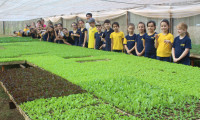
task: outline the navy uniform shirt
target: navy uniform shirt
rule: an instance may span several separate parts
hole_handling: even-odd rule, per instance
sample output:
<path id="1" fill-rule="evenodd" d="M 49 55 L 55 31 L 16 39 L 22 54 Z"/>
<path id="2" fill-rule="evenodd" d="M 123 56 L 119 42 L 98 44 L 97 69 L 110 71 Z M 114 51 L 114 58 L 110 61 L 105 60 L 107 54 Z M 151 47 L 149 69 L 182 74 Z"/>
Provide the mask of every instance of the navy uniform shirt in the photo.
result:
<path id="1" fill-rule="evenodd" d="M 79 44 L 79 37 L 75 36 L 74 37 L 74 45 L 78 46 Z M 70 37 L 72 32 L 72 34 L 76 34 L 80 35 L 80 29 L 76 29 L 78 30 L 76 32 L 70 31 L 69 34 L 70 32 Z"/>
<path id="2" fill-rule="evenodd" d="M 54 42 L 55 38 L 55 35 L 51 35 L 51 33 L 48 33 L 49 38 L 48 41 L 49 42 Z"/>
<path id="3" fill-rule="evenodd" d="M 74 45 L 74 40 L 71 38 L 70 31 L 68 36 L 64 35 L 64 37 L 63 37 L 66 41 L 67 42 L 72 45 Z"/>
<path id="4" fill-rule="evenodd" d="M 82 46 L 84 42 L 85 35 L 85 31 L 87 31 L 87 29 L 85 27 L 81 32 L 81 28 L 80 31 L 80 35 L 79 42 L 79 46 Z"/>
<path id="5" fill-rule="evenodd" d="M 111 40 L 110 35 L 113 31 L 114 33 L 114 30 L 110 28 L 110 30 L 108 32 L 107 29 L 105 31 L 102 37 L 103 38 L 106 40 L 106 46 L 105 50 L 107 51 L 111 51 Z"/>
<path id="6" fill-rule="evenodd" d="M 95 45 L 95 49 L 98 49 L 102 46 L 103 42 L 102 43 L 101 39 L 103 32 L 100 33 L 96 32 L 95 34 L 95 38 L 96 42 Z"/>
<path id="7" fill-rule="evenodd" d="M 191 39 L 187 36 L 186 36 L 182 39 L 181 40 L 179 36 L 177 36 L 174 40 L 173 47 L 175 50 L 175 57 L 178 58 L 180 57 L 185 50 L 187 48 L 191 49 L 192 48 L 191 45 Z M 184 64 L 184 63 L 188 63 L 190 60 L 189 55 L 190 57 L 190 51 L 183 59 L 178 62 L 180 62 Z"/>
<path id="8" fill-rule="evenodd" d="M 134 36 L 126 35 L 125 37 L 125 41 L 127 42 L 124 42 L 127 46 L 129 50 L 133 48 L 135 46 L 136 34 L 132 35 Z M 136 55 L 135 50 L 131 52 L 133 53 L 132 54 Z"/>
<path id="9" fill-rule="evenodd" d="M 140 54 L 144 48 L 143 43 L 143 36 L 140 36 L 140 34 L 137 34 L 136 39 L 136 41 L 135 41 L 137 44 L 137 49 Z"/>
<path id="10" fill-rule="evenodd" d="M 145 39 L 145 53 L 155 53 L 156 55 L 155 41 L 155 34 L 158 34 L 155 32 L 154 34 L 149 36 L 146 32 L 143 36 L 144 41 Z"/>

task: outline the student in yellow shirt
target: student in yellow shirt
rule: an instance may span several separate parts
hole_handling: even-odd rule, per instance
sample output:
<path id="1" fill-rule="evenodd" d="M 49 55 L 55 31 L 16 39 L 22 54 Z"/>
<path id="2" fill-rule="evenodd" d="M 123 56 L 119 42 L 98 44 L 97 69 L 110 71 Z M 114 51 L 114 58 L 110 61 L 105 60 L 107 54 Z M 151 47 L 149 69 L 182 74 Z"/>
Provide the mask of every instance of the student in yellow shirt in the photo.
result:
<path id="1" fill-rule="evenodd" d="M 18 31 L 14 31 L 14 33 L 13 31 L 14 37 L 22 37 L 22 31 L 16 32 Z"/>
<path id="2" fill-rule="evenodd" d="M 30 32 L 29 25 L 26 25 L 23 31 L 24 31 L 25 35 L 28 36 L 29 30 Z"/>
<path id="3" fill-rule="evenodd" d="M 123 45 L 124 37 L 124 33 L 120 31 L 119 30 L 119 23 L 118 22 L 114 22 L 112 25 L 112 27 L 114 31 L 113 34 L 112 32 L 110 36 L 111 40 L 111 51 L 118 52 L 122 52 L 123 50 Z"/>
<path id="4" fill-rule="evenodd" d="M 172 45 L 174 41 L 174 36 L 170 33 L 169 32 L 169 21 L 167 19 L 163 19 L 160 24 L 162 32 L 162 33 L 155 35 L 156 40 L 155 41 L 155 48 L 157 48 L 157 60 L 165 61 L 170 62 L 171 60 L 171 55 Z"/>
<path id="5" fill-rule="evenodd" d="M 95 26 L 95 19 L 94 18 L 90 18 L 89 21 L 88 21 L 90 25 L 89 32 L 88 46 L 88 48 L 90 48 L 94 49 L 95 45 L 95 33 L 98 32 Z"/>

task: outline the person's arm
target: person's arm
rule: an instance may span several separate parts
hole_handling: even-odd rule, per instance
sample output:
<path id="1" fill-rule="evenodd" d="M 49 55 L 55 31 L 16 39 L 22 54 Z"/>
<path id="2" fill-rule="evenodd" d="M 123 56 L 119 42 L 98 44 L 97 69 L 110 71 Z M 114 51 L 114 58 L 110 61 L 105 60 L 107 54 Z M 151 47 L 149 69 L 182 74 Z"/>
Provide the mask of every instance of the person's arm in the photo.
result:
<path id="1" fill-rule="evenodd" d="M 186 48 L 179 58 L 178 57 L 176 62 L 180 61 L 182 59 L 189 53 L 190 49 L 188 48 Z"/>
<path id="2" fill-rule="evenodd" d="M 95 37 L 94 44 L 94 49 L 97 49 L 95 48 L 96 44 L 96 39 Z"/>
<path id="3" fill-rule="evenodd" d="M 49 35 L 48 33 L 47 41 L 49 41 Z"/>
<path id="4" fill-rule="evenodd" d="M 135 42 L 135 49 L 137 56 L 140 56 L 140 54 L 137 49 L 137 42 Z"/>
<path id="5" fill-rule="evenodd" d="M 58 38 L 57 32 L 55 30 L 55 37 Z"/>
<path id="6" fill-rule="evenodd" d="M 78 34 L 74 34 L 74 36 L 79 37 L 81 36 Z"/>
<path id="7" fill-rule="evenodd" d="M 164 40 L 165 43 L 169 44 L 170 47 L 172 47 L 174 39 L 173 35 L 170 40 Z"/>
<path id="8" fill-rule="evenodd" d="M 64 38 L 62 39 L 65 44 L 70 45 L 72 44 L 68 43 Z"/>
<path id="9" fill-rule="evenodd" d="M 73 40 L 74 40 L 74 34 L 72 32 L 71 35 L 70 35 Z"/>
<path id="10" fill-rule="evenodd" d="M 145 50 L 145 40 L 143 40 L 143 45 L 144 49 L 142 50 Z"/>
<path id="11" fill-rule="evenodd" d="M 177 58 L 175 56 L 175 48 L 172 48 L 172 57 L 174 62 L 177 62 Z"/>
<path id="12" fill-rule="evenodd" d="M 133 46 L 130 50 L 130 52 L 134 51 L 135 50 L 135 46 Z"/>
<path id="13" fill-rule="evenodd" d="M 85 30 L 84 35 L 85 33 L 84 40 L 83 46 L 84 48 L 87 40 L 87 31 L 86 32 Z"/>
<path id="14" fill-rule="evenodd" d="M 155 34 L 155 48 L 159 47 L 158 46 L 158 41 L 159 35 L 157 34 Z"/>
<path id="15" fill-rule="evenodd" d="M 102 34 L 102 39 L 101 40 L 106 43 L 105 37 L 105 33 Z"/>
<path id="16" fill-rule="evenodd" d="M 111 37 L 111 51 L 113 51 L 113 39 Z"/>
<path id="17" fill-rule="evenodd" d="M 130 53 L 128 48 L 126 43 L 124 46 L 126 51 L 127 51 L 128 55 Z"/>
<path id="18" fill-rule="evenodd" d="M 145 48 L 143 48 L 143 49 L 139 56 L 142 56 L 144 54 L 145 50 Z"/>

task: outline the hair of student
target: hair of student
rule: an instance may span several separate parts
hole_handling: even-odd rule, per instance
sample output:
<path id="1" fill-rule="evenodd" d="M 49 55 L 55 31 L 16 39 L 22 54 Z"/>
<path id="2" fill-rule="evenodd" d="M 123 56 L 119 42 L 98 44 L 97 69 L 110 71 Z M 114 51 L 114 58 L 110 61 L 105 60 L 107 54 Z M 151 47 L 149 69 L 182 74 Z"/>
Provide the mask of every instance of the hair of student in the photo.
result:
<path id="1" fill-rule="evenodd" d="M 63 26 L 62 23 L 58 23 L 57 25 Z"/>
<path id="2" fill-rule="evenodd" d="M 74 24 L 77 26 L 79 25 L 75 22 L 74 21 L 71 25 L 71 27 L 73 23 Z"/>
<path id="3" fill-rule="evenodd" d="M 153 24 L 156 28 L 156 24 L 155 21 L 151 20 L 147 22 L 147 26 L 148 28 L 148 24 L 153 23 Z"/>
<path id="4" fill-rule="evenodd" d="M 144 31 L 146 34 L 146 27 L 144 22 L 139 22 L 138 25 L 141 24 L 145 25 L 144 26 Z"/>
<path id="5" fill-rule="evenodd" d="M 113 28 L 113 25 L 117 25 L 119 28 L 119 23 L 118 22 L 114 22 L 112 25 Z"/>
<path id="6" fill-rule="evenodd" d="M 84 23 L 85 23 L 84 20 L 81 19 L 77 22 L 81 22 L 80 21 Z"/>
<path id="7" fill-rule="evenodd" d="M 57 27 L 58 24 L 55 24 L 53 25 Z"/>
<path id="8" fill-rule="evenodd" d="M 41 20 L 38 20 L 37 23 L 40 22 L 41 24 Z"/>
<path id="9" fill-rule="evenodd" d="M 67 28 L 63 28 L 63 30 L 69 30 Z"/>
<path id="10" fill-rule="evenodd" d="M 186 31 L 186 34 L 189 38 L 190 36 L 190 35 L 187 31 L 188 27 L 189 26 L 185 23 L 182 22 L 178 24 L 177 27 L 178 28 L 187 30 Z"/>
<path id="11" fill-rule="evenodd" d="M 53 29 L 55 28 L 52 26 L 48 26 Z"/>
<path id="12" fill-rule="evenodd" d="M 135 25 L 133 23 L 129 23 L 128 26 L 129 28 L 129 26 L 133 26 L 135 29 Z"/>
<path id="13" fill-rule="evenodd" d="M 107 18 L 104 22 L 104 24 L 106 23 L 110 23 L 112 22 L 108 19 Z"/>
<path id="14" fill-rule="evenodd" d="M 92 13 L 87 13 L 86 16 L 88 15 L 92 17 Z"/>
<path id="15" fill-rule="evenodd" d="M 170 26 L 170 24 L 168 20 L 166 19 L 162 19 L 164 20 L 161 20 L 160 25 L 163 21 L 164 22 L 168 25 L 169 28 Z M 169 34 L 169 30 L 168 28 L 168 32 Z"/>
<path id="16" fill-rule="evenodd" d="M 13 31 L 13 34 L 17 33 L 15 32 L 17 31 Z"/>

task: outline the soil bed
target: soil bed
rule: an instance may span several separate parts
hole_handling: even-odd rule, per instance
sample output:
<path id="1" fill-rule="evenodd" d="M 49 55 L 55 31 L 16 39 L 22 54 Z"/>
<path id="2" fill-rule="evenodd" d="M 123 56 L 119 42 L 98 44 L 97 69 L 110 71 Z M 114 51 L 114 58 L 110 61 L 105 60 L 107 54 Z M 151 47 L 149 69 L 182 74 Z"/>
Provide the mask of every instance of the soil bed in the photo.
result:
<path id="1" fill-rule="evenodd" d="M 1 75 L 0 81 L 2 82 L 9 92 L 13 97 L 17 103 L 18 104 L 28 101 L 30 101 L 41 98 L 58 97 L 63 96 L 67 96 L 71 94 L 75 94 L 87 92 L 78 86 L 58 76 L 54 75 L 49 72 L 42 70 L 39 68 L 29 67 L 31 68 L 24 68 L 26 69 L 20 68 L 16 68 L 7 70 L 3 72 L 0 72 L 0 77 Z"/>

